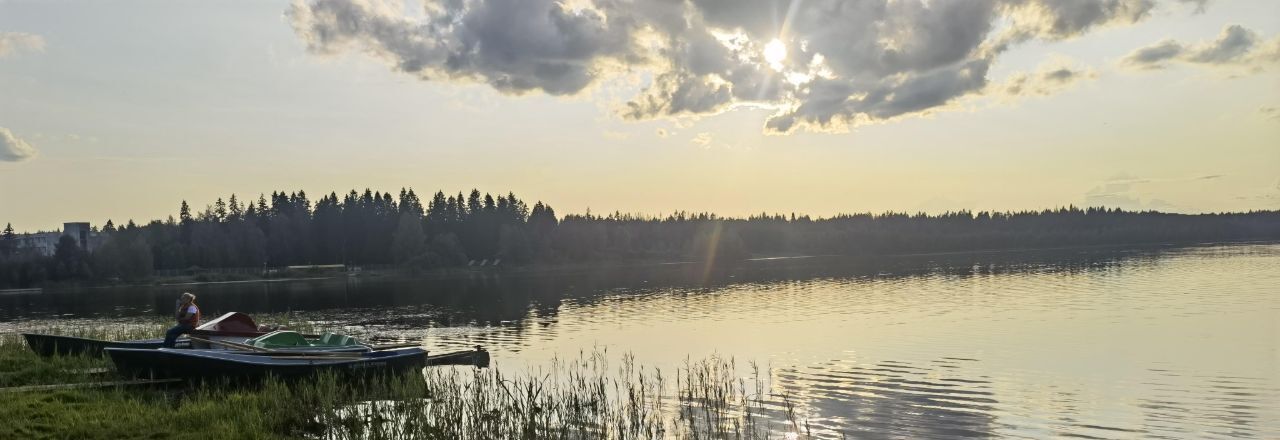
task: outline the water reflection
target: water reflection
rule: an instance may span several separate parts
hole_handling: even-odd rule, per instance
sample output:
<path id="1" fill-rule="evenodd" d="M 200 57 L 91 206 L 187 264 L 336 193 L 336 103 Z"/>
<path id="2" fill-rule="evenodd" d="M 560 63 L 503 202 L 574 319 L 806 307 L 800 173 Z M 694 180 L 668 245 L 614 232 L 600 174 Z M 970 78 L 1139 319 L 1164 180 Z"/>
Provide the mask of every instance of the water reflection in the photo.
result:
<path id="1" fill-rule="evenodd" d="M 1134 252 L 1081 252 L 858 258 L 813 258 L 754 261 L 705 273 L 700 265 L 616 268 L 539 274 L 479 273 L 444 279 L 403 279 L 380 277 L 283 283 L 180 286 L 139 289 L 94 289 L 68 294 L 0 296 L 0 330 L 69 319 L 118 320 L 165 313 L 178 291 L 195 289 L 208 311 L 285 312 L 354 334 L 380 334 L 425 341 L 430 349 L 465 348 L 479 343 L 492 350 L 496 366 L 517 371 L 587 351 L 634 354 L 638 364 L 670 370 L 689 360 L 718 355 L 758 362 L 769 371 L 769 417 L 785 421 L 785 412 L 795 409 L 819 437 L 890 438 L 1030 437 L 1035 438 L 1280 438 L 1280 366 L 1275 354 L 1280 344 L 1280 245 L 1245 245 Z"/>
<path id="2" fill-rule="evenodd" d="M 993 436 L 996 423 L 993 406 L 998 403 L 988 381 L 980 378 L 954 378 L 933 367 L 922 367 L 903 362 L 885 361 L 865 366 L 852 362 L 836 360 L 801 368 L 783 368 L 774 375 L 775 390 L 797 400 L 802 410 L 811 420 L 812 429 L 818 437 L 834 437 L 838 434 L 859 438 L 972 438 Z M 943 365 L 958 362 L 954 360 L 940 360 Z"/>
<path id="3" fill-rule="evenodd" d="M 754 283 L 765 290 L 787 280 L 899 278 L 908 279 L 926 275 L 961 277 L 1035 273 L 1072 273 L 1116 266 L 1150 264 L 1160 258 L 1161 251 L 1066 251 L 884 257 L 873 258 L 823 257 L 754 260 L 707 271 L 698 263 L 597 268 L 536 274 L 516 272 L 475 272 L 444 278 L 409 278 L 382 276 L 258 283 L 220 283 L 185 285 L 112 287 L 50 291 L 45 293 L 0 295 L 0 321 L 53 317 L 106 318 L 147 315 L 167 315 L 172 299 L 184 291 L 197 291 L 206 307 L 217 311 L 234 310 L 252 313 L 425 306 L 440 309 L 444 325 L 456 322 L 492 323 L 522 319 L 531 308 L 553 313 L 562 298 L 585 299 L 632 293 L 646 293 L 665 287 L 714 292 L 724 287 Z"/>

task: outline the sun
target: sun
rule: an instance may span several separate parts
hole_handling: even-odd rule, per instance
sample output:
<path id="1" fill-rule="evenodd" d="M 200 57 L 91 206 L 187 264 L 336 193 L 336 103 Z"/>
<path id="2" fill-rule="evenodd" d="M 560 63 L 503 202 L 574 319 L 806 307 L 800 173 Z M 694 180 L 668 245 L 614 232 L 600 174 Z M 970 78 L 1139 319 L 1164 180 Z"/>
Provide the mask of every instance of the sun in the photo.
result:
<path id="1" fill-rule="evenodd" d="M 783 64 L 787 56 L 787 48 L 785 44 L 778 39 L 774 39 L 767 44 L 764 48 L 763 54 L 766 62 L 776 70 L 782 70 Z"/>

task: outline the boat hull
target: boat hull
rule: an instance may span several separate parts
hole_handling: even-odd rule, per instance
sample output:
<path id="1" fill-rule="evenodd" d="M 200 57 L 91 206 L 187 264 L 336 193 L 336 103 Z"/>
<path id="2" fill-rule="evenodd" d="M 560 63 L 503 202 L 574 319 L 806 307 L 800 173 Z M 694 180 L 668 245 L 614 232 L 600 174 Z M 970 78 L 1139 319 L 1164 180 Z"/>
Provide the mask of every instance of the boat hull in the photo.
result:
<path id="1" fill-rule="evenodd" d="M 428 356 L 426 363 L 429 366 L 460 365 L 466 365 L 484 368 L 488 367 L 490 363 L 490 356 L 488 352 L 480 348 L 473 350 L 461 351 Z"/>
<path id="2" fill-rule="evenodd" d="M 122 348 L 153 349 L 162 348 L 163 339 L 155 339 L 116 341 L 110 341 L 68 336 L 27 333 L 22 333 L 28 345 L 38 355 L 47 357 L 73 355 L 102 356 L 104 348 Z M 228 340 L 241 342 L 245 339 L 265 335 L 274 330 L 259 329 L 256 323 L 247 315 L 237 312 L 229 312 L 188 332 L 190 336 L 212 340 Z M 212 348 L 202 342 L 197 343 L 185 338 L 178 338 L 175 348 Z"/>
<path id="3" fill-rule="evenodd" d="M 60 356 L 101 356 L 105 348 L 157 349 L 161 347 L 164 339 L 156 339 L 121 341 L 109 341 L 68 336 L 27 333 L 21 334 L 32 351 L 43 357 Z M 179 338 L 177 347 L 189 347 L 189 340 Z"/>
<path id="4" fill-rule="evenodd" d="M 227 380 L 231 381 L 260 380 L 269 377 L 292 379 L 312 376 L 323 373 L 332 373 L 341 376 L 364 376 L 376 374 L 400 374 L 426 366 L 427 353 L 423 350 L 414 348 L 363 353 L 357 358 L 345 358 L 323 359 L 319 356 L 272 356 L 223 350 L 139 349 L 123 348 L 109 348 L 105 350 L 120 373 L 132 377 L 155 378 L 179 378 L 191 380 Z"/>

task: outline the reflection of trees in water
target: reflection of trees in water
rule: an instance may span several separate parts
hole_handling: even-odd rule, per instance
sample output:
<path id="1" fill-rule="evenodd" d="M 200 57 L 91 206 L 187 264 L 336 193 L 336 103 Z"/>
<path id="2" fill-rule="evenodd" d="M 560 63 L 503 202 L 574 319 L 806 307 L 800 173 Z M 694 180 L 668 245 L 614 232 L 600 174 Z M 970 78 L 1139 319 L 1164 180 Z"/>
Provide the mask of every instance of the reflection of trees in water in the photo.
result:
<path id="1" fill-rule="evenodd" d="M 138 287 L 97 288 L 60 293 L 0 295 L 0 319 L 51 317 L 113 317 L 169 314 L 174 298 L 184 291 L 196 292 L 207 314 L 221 311 L 261 312 L 320 311 L 337 316 L 353 310 L 385 309 L 384 319 L 393 320 L 395 313 L 417 307 L 430 313 L 401 315 L 406 325 L 429 324 L 418 319 L 428 314 L 436 325 L 492 325 L 518 323 L 532 316 L 542 318 L 555 315 L 563 299 L 588 304 L 623 294 L 646 295 L 662 289 L 715 289 L 750 283 L 765 286 L 781 282 L 815 279 L 911 278 L 924 275 L 979 276 L 1046 272 L 1075 273 L 1125 266 L 1154 264 L 1165 256 L 1165 251 L 1066 250 L 962 254 L 943 254 L 885 257 L 820 257 L 747 261 L 708 270 L 701 264 L 679 264 L 655 266 L 616 266 L 533 274 L 486 272 L 447 278 L 410 278 L 395 276 L 377 276 L 332 280 Z M 1173 250 L 1176 255 L 1189 250 Z"/>
<path id="2" fill-rule="evenodd" d="M 997 402 L 985 379 L 954 377 L 954 373 L 932 367 L 922 367 L 902 362 L 885 361 L 877 364 L 864 366 L 842 361 L 833 362 L 801 368 L 776 368 L 771 377 L 774 396 L 784 395 L 797 405 L 797 411 L 808 419 L 816 434 L 837 438 L 842 434 L 851 438 L 966 438 L 994 436 Z M 947 366 L 966 361 L 943 358 L 933 363 Z"/>
<path id="3" fill-rule="evenodd" d="M 1148 436 L 1195 436 L 1233 438 L 1280 438 L 1280 421 L 1273 412 L 1276 402 L 1280 401 L 1280 389 L 1260 378 L 1217 376 L 1190 376 L 1184 373 L 1152 368 L 1155 379 L 1146 384 L 1152 387 L 1149 394 L 1138 399 L 1137 406 L 1142 409 L 1142 426 Z"/>

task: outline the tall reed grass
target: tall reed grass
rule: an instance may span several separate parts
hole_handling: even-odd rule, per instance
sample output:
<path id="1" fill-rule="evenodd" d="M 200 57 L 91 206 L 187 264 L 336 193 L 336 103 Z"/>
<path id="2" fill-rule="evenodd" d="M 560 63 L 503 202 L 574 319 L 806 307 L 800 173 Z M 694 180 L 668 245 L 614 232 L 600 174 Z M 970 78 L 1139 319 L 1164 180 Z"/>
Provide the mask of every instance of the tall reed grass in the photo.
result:
<path id="1" fill-rule="evenodd" d="M 208 383 L 163 390 L 114 388 L 102 390 L 14 393 L 14 398 L 0 400 L 0 419 L 15 421 L 0 430 L 0 436 L 19 435 L 23 438 L 110 438 L 136 429 L 141 436 L 180 437 L 195 432 L 206 438 L 310 438 L 330 440 L 367 439 L 732 439 L 809 438 L 810 432 L 788 396 L 772 394 L 768 388 L 768 373 L 751 364 L 748 376 L 741 376 L 735 359 L 718 357 L 689 361 L 670 372 L 640 366 L 631 355 L 613 356 L 601 349 L 520 372 L 499 368 L 433 367 L 416 374 L 351 381 L 328 375 L 288 383 L 271 380 L 251 386 Z M 0 386 L 85 380 L 65 372 L 76 369 L 109 366 L 102 358 L 39 358 L 29 353 L 17 335 L 1 335 L 0 340 Z M 161 321 L 154 327 L 64 329 L 64 334 L 111 339 L 147 337 L 165 326 Z M 156 421 L 182 420 L 180 430 Z"/>

